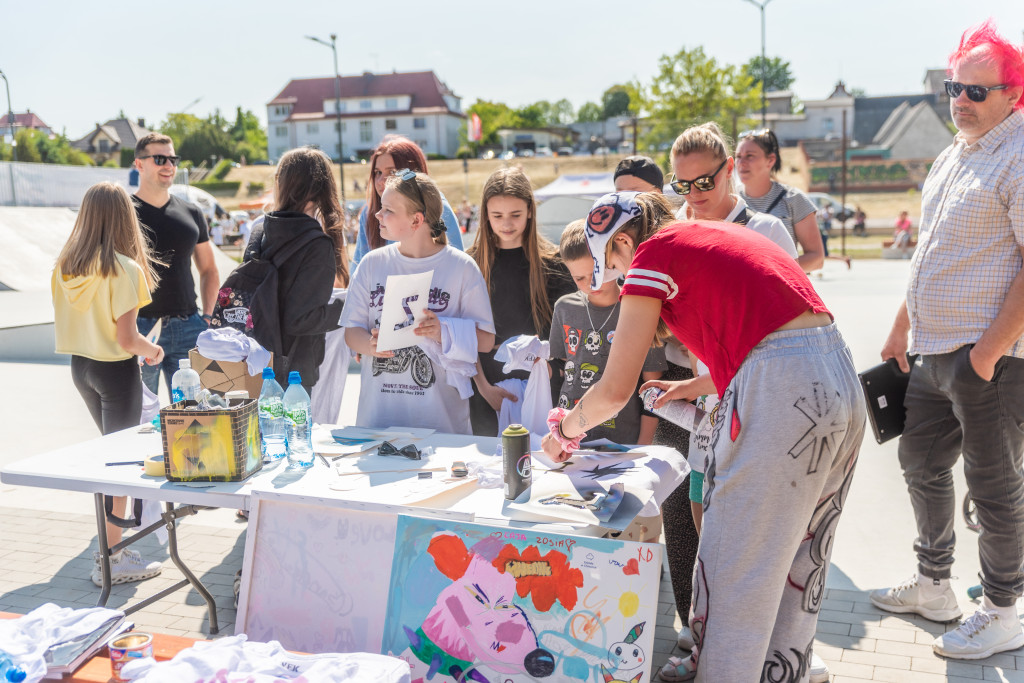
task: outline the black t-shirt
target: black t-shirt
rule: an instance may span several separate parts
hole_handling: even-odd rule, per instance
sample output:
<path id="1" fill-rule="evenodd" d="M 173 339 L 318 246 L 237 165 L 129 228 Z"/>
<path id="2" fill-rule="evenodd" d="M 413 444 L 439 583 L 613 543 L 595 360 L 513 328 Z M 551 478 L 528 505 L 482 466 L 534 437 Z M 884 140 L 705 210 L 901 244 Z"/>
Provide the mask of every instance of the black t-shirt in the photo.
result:
<path id="1" fill-rule="evenodd" d="M 497 347 L 509 338 L 523 334 L 536 334 L 543 340 L 548 339 L 549 329 L 539 330 L 535 329 L 529 287 L 529 264 L 523 248 L 497 249 L 491 272 L 490 293 L 495 329 L 495 343 Z M 552 307 L 560 297 L 577 289 L 567 269 L 559 258 L 546 262 L 547 276 L 547 297 Z M 480 354 L 481 363 L 486 377 L 492 384 L 508 377 L 502 373 L 503 363 L 494 360 L 495 351 Z M 510 376 L 525 379 L 530 375 L 526 372 L 513 372 Z"/>
<path id="2" fill-rule="evenodd" d="M 171 315 L 189 315 L 197 311 L 195 284 L 192 276 L 191 261 L 196 244 L 209 241 L 206 221 L 199 208 L 172 195 L 169 202 L 162 207 L 155 207 L 132 195 L 138 217 L 155 257 L 167 265 L 156 265 L 155 270 L 161 281 L 152 293 L 152 303 L 139 310 L 139 317 L 158 318 Z"/>

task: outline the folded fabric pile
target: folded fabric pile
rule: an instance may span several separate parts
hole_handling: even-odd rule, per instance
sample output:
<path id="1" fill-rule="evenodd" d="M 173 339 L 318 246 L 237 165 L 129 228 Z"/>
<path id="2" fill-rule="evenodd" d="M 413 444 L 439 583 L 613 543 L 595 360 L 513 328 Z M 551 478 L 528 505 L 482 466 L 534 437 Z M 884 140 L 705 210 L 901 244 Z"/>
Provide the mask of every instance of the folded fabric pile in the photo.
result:
<path id="1" fill-rule="evenodd" d="M 47 670 L 44 654 L 52 645 L 66 642 L 93 632 L 109 620 L 124 615 L 120 611 L 102 608 L 77 609 L 61 607 L 52 603 L 46 603 L 17 619 L 0 620 L 0 648 L 9 655 L 14 663 L 26 672 L 25 683 L 34 683 L 42 679 Z"/>
<path id="2" fill-rule="evenodd" d="M 310 683 L 410 683 L 411 673 L 408 663 L 393 657 L 366 653 L 299 655 L 287 652 L 278 641 L 263 642 L 248 642 L 245 634 L 198 643 L 180 652 L 171 660 L 158 662 L 149 657 L 131 662 L 122 669 L 121 676 L 127 680 L 140 683 L 179 683 L 183 681 L 202 683 L 275 683 L 282 681 L 300 681 Z"/>
<path id="3" fill-rule="evenodd" d="M 234 362 L 245 361 L 250 375 L 254 376 L 260 374 L 270 363 L 271 354 L 254 339 L 233 328 L 228 327 L 208 328 L 200 333 L 197 339 L 197 350 L 199 354 L 208 359 L 218 361 Z"/>

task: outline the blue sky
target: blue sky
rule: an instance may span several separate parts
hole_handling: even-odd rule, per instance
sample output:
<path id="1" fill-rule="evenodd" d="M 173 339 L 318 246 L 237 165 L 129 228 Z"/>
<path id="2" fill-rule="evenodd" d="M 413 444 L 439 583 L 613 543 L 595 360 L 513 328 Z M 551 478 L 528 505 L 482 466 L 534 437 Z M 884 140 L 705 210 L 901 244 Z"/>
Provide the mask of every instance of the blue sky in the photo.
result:
<path id="1" fill-rule="evenodd" d="M 373 71 L 433 69 L 468 105 L 477 98 L 502 101 L 515 106 L 542 99 L 568 98 L 575 106 L 598 99 L 607 86 L 632 79 L 650 80 L 661 55 L 700 45 L 722 62 L 739 64 L 760 53 L 760 12 L 745 0 L 676 0 L 672 2 L 627 3 L 611 1 L 519 0 L 515 3 L 469 2 L 458 0 L 363 2 L 181 0 L 177 3 L 49 1 L 35 3 L 8 2 L 0 13 L 0 68 L 9 78 L 14 111 L 33 110 L 53 127 L 76 139 L 121 110 L 152 123 L 202 97 L 188 111 L 203 117 L 217 108 L 230 117 L 238 104 L 266 118 L 265 104 L 292 78 L 330 75 L 333 70 L 330 49 L 306 40 L 302 36 L 339 34 L 339 68 L 344 75 Z M 873 95 L 920 92 L 925 68 L 942 67 L 966 27 L 992 16 L 1005 36 L 1019 44 L 1024 30 L 1024 0 L 772 0 L 767 8 L 767 54 L 789 60 L 799 98 L 825 98 L 838 78 Z"/>

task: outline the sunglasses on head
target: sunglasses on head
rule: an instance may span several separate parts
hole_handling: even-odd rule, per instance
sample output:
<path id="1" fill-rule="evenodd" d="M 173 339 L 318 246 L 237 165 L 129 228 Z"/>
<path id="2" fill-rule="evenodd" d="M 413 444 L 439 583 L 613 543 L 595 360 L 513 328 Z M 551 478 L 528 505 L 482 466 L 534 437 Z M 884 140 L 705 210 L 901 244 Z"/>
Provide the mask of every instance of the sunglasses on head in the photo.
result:
<path id="1" fill-rule="evenodd" d="M 181 157 L 177 155 L 151 154 L 153 155 L 149 155 L 136 157 L 137 159 L 142 160 L 152 158 L 154 162 L 157 166 L 163 166 L 170 162 L 173 166 L 177 166 L 179 164 Z"/>
<path id="2" fill-rule="evenodd" d="M 686 180 L 676 179 L 674 173 L 670 180 L 669 184 L 677 194 L 685 196 L 691 193 L 691 186 L 703 192 L 707 192 L 716 189 L 715 178 L 726 164 L 729 158 L 726 158 L 711 174 L 705 175 L 692 180 Z"/>
<path id="3" fill-rule="evenodd" d="M 778 142 L 776 137 L 772 130 L 768 128 L 764 128 L 756 131 L 748 131 L 740 134 L 738 139 L 742 140 L 750 138 L 756 140 L 761 146 L 767 150 L 766 153 L 775 153 L 778 148 Z"/>
<path id="4" fill-rule="evenodd" d="M 985 101 L 989 91 L 1006 89 L 1008 86 L 1005 84 L 994 86 L 969 85 L 954 81 L 947 78 L 944 82 L 946 93 L 950 98 L 955 99 L 959 97 L 961 93 L 965 91 L 969 100 L 978 103 Z"/>
<path id="5" fill-rule="evenodd" d="M 403 182 L 411 181 L 414 189 L 419 200 L 419 204 L 424 208 L 420 211 L 426 215 L 426 203 L 416 180 L 417 173 L 410 169 L 394 170 L 392 175 L 399 178 Z M 441 219 L 435 225 L 431 226 L 432 235 L 436 236 L 448 229 Z"/>

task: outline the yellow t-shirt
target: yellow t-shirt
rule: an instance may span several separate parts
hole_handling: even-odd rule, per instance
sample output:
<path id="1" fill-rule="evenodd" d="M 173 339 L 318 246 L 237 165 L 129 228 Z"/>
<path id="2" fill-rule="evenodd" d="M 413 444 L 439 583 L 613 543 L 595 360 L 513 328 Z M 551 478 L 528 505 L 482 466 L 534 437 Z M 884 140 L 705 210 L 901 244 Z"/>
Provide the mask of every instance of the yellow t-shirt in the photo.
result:
<path id="1" fill-rule="evenodd" d="M 64 276 L 55 267 L 51 280 L 55 319 L 56 352 L 77 355 L 100 361 L 118 361 L 133 357 L 116 342 L 116 320 L 129 311 L 147 305 L 151 299 L 144 272 L 138 264 L 124 255 L 116 254 L 117 261 L 114 273 L 108 277 L 99 276 L 98 270 L 88 275 L 71 277 Z"/>

